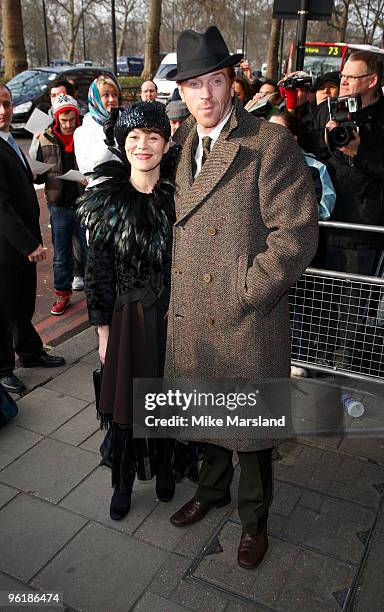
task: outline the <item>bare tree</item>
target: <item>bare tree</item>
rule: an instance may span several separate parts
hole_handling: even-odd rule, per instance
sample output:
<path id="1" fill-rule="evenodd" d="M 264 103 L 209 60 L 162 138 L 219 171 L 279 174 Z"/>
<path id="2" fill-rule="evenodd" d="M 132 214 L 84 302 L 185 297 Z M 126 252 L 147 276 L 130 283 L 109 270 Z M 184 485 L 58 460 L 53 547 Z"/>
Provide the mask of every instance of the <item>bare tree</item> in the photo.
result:
<path id="1" fill-rule="evenodd" d="M 136 0 L 120 0 L 120 5 L 117 11 L 118 15 L 121 16 L 120 29 L 118 42 L 117 49 L 117 55 L 121 56 L 126 46 L 126 41 L 128 30 L 129 18 L 134 9 L 136 4 Z"/>
<path id="2" fill-rule="evenodd" d="M 350 0 L 342 0 L 341 2 L 337 3 L 332 12 L 331 20 L 327 23 L 335 30 L 335 42 L 344 42 L 346 37 L 346 32 L 347 28 L 349 11 L 350 5 Z"/>
<path id="3" fill-rule="evenodd" d="M 75 53 L 76 42 L 83 14 L 89 9 L 91 5 L 95 3 L 95 0 L 84 0 L 82 7 L 77 10 L 76 11 L 75 0 L 54 0 L 54 4 L 58 5 L 63 10 L 67 23 L 67 31 L 63 30 L 59 27 L 57 30 L 57 34 L 60 38 L 65 46 L 67 58 L 70 61 L 74 61 Z"/>
<path id="4" fill-rule="evenodd" d="M 374 44 L 377 30 L 379 27 L 382 20 L 382 15 L 384 8 L 384 0 L 372 0 L 364 1 L 352 0 L 353 10 L 353 17 L 355 17 L 358 27 L 361 32 L 361 43 Z"/>
<path id="5" fill-rule="evenodd" d="M 144 69 L 141 76 L 145 79 L 153 78 L 156 70 L 159 64 L 160 52 L 160 36 L 161 18 L 162 0 L 149 0 L 148 22 L 147 26 L 145 44 L 145 58 Z"/>
<path id="6" fill-rule="evenodd" d="M 21 4 L 21 0 L 2 0 L 2 30 L 5 65 L 5 78 L 9 79 L 28 67 L 24 40 Z"/>

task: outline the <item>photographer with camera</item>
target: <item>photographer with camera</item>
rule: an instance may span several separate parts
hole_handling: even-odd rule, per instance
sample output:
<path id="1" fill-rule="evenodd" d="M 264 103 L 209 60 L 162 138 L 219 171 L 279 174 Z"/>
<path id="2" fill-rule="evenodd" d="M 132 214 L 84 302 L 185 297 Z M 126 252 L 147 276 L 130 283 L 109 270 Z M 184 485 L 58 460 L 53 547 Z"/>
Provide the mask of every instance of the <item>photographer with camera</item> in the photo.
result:
<path id="1" fill-rule="evenodd" d="M 351 55 L 344 66 L 341 77 L 339 98 L 329 98 L 328 102 L 322 102 L 322 120 L 326 127 L 326 140 L 328 147 L 326 158 L 336 192 L 337 200 L 330 220 L 371 225 L 384 225 L 384 101 L 381 89 L 382 66 L 379 58 L 372 53 L 359 51 Z M 325 239 L 326 245 L 326 264 L 330 269 L 370 275 L 375 273 L 378 258 L 382 249 L 382 235 L 341 230 L 327 230 Z"/>
<path id="2" fill-rule="evenodd" d="M 341 73 L 340 96 L 326 100 L 319 105 L 319 112 L 315 119 L 325 138 L 325 143 L 320 137 L 318 141 L 323 153 L 322 159 L 326 161 L 336 193 L 336 202 L 330 220 L 367 225 L 384 226 L 384 101 L 381 86 L 382 67 L 380 59 L 372 53 L 359 51 L 351 55 L 345 64 Z M 378 274 L 380 257 L 383 250 L 382 234 L 345 229 L 324 228 L 320 234 L 321 263 L 319 267 L 344 272 L 374 276 Z M 354 347 L 369 294 L 368 289 L 351 286 L 346 293 L 341 287 L 338 299 L 337 330 L 337 338 L 332 360 L 334 365 L 348 369 L 354 358 Z"/>
<path id="3" fill-rule="evenodd" d="M 311 151 L 312 147 L 313 121 L 312 111 L 310 103 L 313 98 L 312 87 L 312 77 L 304 71 L 297 71 L 289 74 L 283 79 L 279 81 L 278 85 L 280 89 L 281 96 L 285 102 L 285 107 L 288 112 L 293 113 L 300 123 L 302 135 L 302 146 L 307 151 Z"/>

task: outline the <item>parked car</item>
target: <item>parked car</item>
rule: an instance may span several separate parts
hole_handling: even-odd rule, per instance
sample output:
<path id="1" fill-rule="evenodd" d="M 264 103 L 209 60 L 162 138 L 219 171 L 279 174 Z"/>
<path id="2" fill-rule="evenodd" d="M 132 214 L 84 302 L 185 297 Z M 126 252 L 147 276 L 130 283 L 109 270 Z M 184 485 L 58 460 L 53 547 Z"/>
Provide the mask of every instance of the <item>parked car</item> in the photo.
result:
<path id="1" fill-rule="evenodd" d="M 176 53 L 168 53 L 161 62 L 159 67 L 153 79 L 158 89 L 158 100 L 164 103 L 166 103 L 176 87 L 176 82 L 167 80 L 167 74 L 173 69 L 177 67 L 177 58 Z"/>
<path id="2" fill-rule="evenodd" d="M 47 112 L 51 105 L 48 90 L 50 85 L 58 80 L 66 79 L 74 82 L 77 92 L 76 96 L 83 114 L 87 111 L 88 106 L 87 101 L 89 85 L 94 79 L 102 73 L 106 73 L 116 80 L 111 70 L 103 67 L 86 67 L 67 66 L 40 67 L 23 71 L 10 80 L 7 84 L 12 93 L 14 108 L 12 127 L 13 131 L 17 132 L 23 130 L 26 122 L 35 108 Z"/>
<path id="3" fill-rule="evenodd" d="M 123 76 L 140 76 L 144 68 L 144 58 L 141 56 L 119 56 L 117 59 L 117 68 L 118 74 L 121 74 Z"/>

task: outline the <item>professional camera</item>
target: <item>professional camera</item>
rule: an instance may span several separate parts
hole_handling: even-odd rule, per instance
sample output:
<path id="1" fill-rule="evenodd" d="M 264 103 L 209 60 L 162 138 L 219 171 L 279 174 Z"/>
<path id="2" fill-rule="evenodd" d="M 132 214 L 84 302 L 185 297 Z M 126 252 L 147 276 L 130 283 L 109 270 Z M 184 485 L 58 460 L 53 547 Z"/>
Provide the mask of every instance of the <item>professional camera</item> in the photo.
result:
<path id="1" fill-rule="evenodd" d="M 338 148 L 346 146 L 353 140 L 354 134 L 358 128 L 355 118 L 355 114 L 361 107 L 361 98 L 359 94 L 351 96 L 329 97 L 328 100 L 328 106 L 330 119 L 337 122 L 337 126 L 328 132 L 328 144 L 334 147 Z"/>
<path id="2" fill-rule="evenodd" d="M 312 88 L 312 76 L 300 73 L 288 77 L 282 82 L 280 86 L 287 90 L 302 88 Z"/>

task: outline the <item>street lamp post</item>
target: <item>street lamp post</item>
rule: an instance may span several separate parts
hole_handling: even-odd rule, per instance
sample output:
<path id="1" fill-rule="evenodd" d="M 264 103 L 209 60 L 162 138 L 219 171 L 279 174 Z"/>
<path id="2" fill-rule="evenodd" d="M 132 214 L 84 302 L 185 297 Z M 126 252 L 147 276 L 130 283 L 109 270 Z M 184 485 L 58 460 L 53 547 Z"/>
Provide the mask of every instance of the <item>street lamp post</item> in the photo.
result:
<path id="1" fill-rule="evenodd" d="M 297 49 L 296 60 L 296 70 L 303 70 L 304 63 L 305 47 L 306 36 L 307 28 L 308 16 L 309 0 L 301 0 L 300 5 L 299 17 L 298 30 Z"/>
<path id="2" fill-rule="evenodd" d="M 115 0 L 111 0 L 111 14 L 112 36 L 112 55 L 113 71 L 116 76 L 117 73 L 117 58 L 116 35 L 116 29 L 115 6 Z"/>
<path id="3" fill-rule="evenodd" d="M 85 63 L 86 59 L 86 48 L 85 29 L 85 22 L 84 7 L 83 0 L 81 0 L 82 21 L 82 32 L 83 52 L 83 60 Z"/>
<path id="4" fill-rule="evenodd" d="M 43 19 L 44 27 L 45 41 L 46 61 L 47 66 L 51 65 L 50 64 L 49 47 L 48 37 L 47 22 L 46 11 L 45 0 L 42 0 L 43 12 Z"/>
<path id="5" fill-rule="evenodd" d="M 245 56 L 245 52 L 246 30 L 246 12 L 247 4 L 246 0 L 244 0 L 243 9 L 243 19 L 242 38 L 242 51 Z"/>

